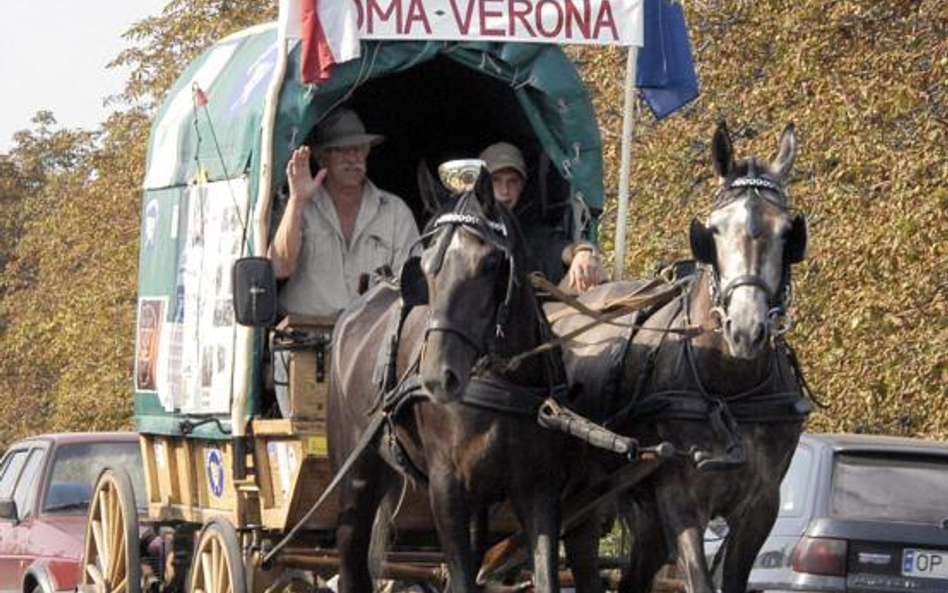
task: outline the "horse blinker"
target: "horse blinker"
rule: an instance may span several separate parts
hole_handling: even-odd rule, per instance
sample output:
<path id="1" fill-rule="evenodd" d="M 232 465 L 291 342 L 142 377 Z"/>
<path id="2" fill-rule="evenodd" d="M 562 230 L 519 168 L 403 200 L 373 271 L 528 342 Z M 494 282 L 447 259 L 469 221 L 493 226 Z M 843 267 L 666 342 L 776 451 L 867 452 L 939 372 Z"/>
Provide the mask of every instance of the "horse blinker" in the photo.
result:
<path id="1" fill-rule="evenodd" d="M 805 259 L 807 248 L 808 237 L 806 220 L 803 215 L 798 214 L 793 217 L 791 228 L 787 235 L 784 250 L 784 255 L 785 265 L 790 265 L 800 263 Z"/>
<path id="2" fill-rule="evenodd" d="M 713 235 L 710 229 L 696 219 L 693 219 L 690 228 L 690 240 L 691 250 L 696 260 L 702 263 L 713 265 L 715 262 L 715 248 Z"/>

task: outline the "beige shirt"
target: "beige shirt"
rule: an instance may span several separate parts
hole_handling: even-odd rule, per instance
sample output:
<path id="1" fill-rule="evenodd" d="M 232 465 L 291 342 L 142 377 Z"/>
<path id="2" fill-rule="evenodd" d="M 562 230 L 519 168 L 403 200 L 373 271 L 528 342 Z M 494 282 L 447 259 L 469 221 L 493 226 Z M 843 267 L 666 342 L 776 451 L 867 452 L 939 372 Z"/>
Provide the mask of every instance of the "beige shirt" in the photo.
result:
<path id="1" fill-rule="evenodd" d="M 418 231 L 412 212 L 401 199 L 394 195 L 383 191 L 367 180 L 355 225 L 351 245 L 347 246 L 331 198 L 324 187 L 320 187 L 314 199 L 304 208 L 302 223 L 302 245 L 295 271 L 280 292 L 280 304 L 285 312 L 318 316 L 331 316 L 337 314 L 356 298 L 359 279 L 363 273 L 371 273 L 386 264 L 397 273 L 418 237 Z"/>

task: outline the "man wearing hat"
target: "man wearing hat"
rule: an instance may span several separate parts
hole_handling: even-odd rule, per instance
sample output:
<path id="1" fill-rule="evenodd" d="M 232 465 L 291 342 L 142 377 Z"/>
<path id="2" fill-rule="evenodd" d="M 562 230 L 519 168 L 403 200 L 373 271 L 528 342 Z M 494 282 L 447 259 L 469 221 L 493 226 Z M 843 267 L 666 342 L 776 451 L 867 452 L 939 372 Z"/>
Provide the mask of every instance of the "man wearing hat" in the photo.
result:
<path id="1" fill-rule="evenodd" d="M 498 142 L 487 147 L 480 155 L 491 175 L 495 198 L 517 215 L 523 234 L 531 272 L 536 271 L 543 273 L 551 282 L 564 284 L 567 289 L 580 293 L 608 279 L 600 260 L 593 244 L 583 241 L 571 243 L 561 229 L 545 224 L 535 216 L 527 215 L 520 199 L 528 177 L 527 168 L 521 152 L 516 146 L 505 142 Z"/>
<path id="2" fill-rule="evenodd" d="M 310 147 L 299 147 L 292 155 L 287 166 L 289 200 L 268 252 L 277 277 L 287 281 L 280 294 L 281 307 L 285 312 L 318 316 L 335 316 L 356 297 L 361 276 L 385 266 L 398 271 L 418 237 L 418 230 L 411 211 L 401 199 L 376 187 L 366 176 L 366 160 L 371 148 L 384 140 L 383 136 L 367 133 L 358 115 L 349 108 L 339 108 L 327 116 L 315 129 L 312 151 L 321 169 L 314 177 L 310 168 Z"/>

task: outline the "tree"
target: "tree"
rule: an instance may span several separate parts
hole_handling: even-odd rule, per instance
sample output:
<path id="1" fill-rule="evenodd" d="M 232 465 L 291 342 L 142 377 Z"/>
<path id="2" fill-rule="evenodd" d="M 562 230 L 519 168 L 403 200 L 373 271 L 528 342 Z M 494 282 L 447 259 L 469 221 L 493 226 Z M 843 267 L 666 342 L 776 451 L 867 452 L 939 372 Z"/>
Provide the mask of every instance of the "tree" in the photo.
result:
<path id="1" fill-rule="evenodd" d="M 115 110 L 96 132 L 59 128 L 51 112 L 37 112 L 32 129 L 16 133 L 14 150 L 0 158 L 0 359 L 0 447 L 11 440 L 38 431 L 130 428 L 132 412 L 131 386 L 141 189 L 150 122 L 163 95 L 195 55 L 226 34 L 271 19 L 276 13 L 271 1 L 172 0 L 160 15 L 141 20 L 124 35 L 133 45 L 118 55 L 111 65 L 132 68 L 125 92 L 111 100 Z"/>

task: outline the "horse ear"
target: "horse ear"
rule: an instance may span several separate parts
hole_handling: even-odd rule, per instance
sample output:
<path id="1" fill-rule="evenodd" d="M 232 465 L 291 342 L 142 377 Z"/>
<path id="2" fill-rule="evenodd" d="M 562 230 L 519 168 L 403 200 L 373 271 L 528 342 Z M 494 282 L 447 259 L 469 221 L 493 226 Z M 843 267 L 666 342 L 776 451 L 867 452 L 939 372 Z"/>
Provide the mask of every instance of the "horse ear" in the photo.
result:
<path id="1" fill-rule="evenodd" d="M 492 176 L 485 167 L 482 167 L 474 188 L 475 193 L 482 208 L 485 213 L 492 212 L 495 202 Z"/>
<path id="2" fill-rule="evenodd" d="M 692 254 L 699 263 L 712 264 L 715 262 L 715 248 L 713 236 L 711 230 L 696 219 L 693 219 L 690 226 L 690 242 Z"/>
<path id="3" fill-rule="evenodd" d="M 727 177 L 732 171 L 734 167 L 733 152 L 733 148 L 725 120 L 721 120 L 718 124 L 713 136 L 712 145 L 712 157 L 715 170 L 719 177 L 723 179 Z"/>
<path id="4" fill-rule="evenodd" d="M 795 125 L 791 122 L 787 126 L 783 132 L 780 140 L 778 154 L 772 164 L 775 173 L 781 181 L 785 181 L 788 177 L 794 161 L 796 152 Z"/>
<path id="5" fill-rule="evenodd" d="M 784 249 L 785 253 L 784 257 L 788 265 L 796 264 L 802 262 L 806 255 L 808 237 L 806 221 L 804 215 L 798 214 L 793 217 L 790 230 L 787 235 Z"/>
<path id="6" fill-rule="evenodd" d="M 431 216 L 445 208 L 450 202 L 451 194 L 449 190 L 432 174 L 425 159 L 422 159 L 419 163 L 416 172 L 416 179 L 419 189 L 419 193 L 424 209 L 426 215 Z"/>

